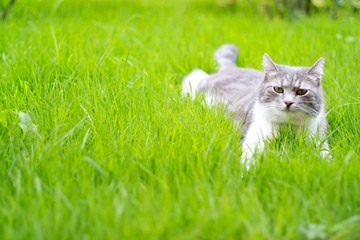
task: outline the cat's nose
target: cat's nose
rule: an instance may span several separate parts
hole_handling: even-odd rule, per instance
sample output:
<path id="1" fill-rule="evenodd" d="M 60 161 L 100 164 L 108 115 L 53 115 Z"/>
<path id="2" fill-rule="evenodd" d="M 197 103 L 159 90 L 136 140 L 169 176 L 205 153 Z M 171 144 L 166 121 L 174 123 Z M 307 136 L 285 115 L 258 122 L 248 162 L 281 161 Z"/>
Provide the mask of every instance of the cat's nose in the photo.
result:
<path id="1" fill-rule="evenodd" d="M 289 101 L 284 101 L 284 102 L 288 108 L 295 102 Z"/>

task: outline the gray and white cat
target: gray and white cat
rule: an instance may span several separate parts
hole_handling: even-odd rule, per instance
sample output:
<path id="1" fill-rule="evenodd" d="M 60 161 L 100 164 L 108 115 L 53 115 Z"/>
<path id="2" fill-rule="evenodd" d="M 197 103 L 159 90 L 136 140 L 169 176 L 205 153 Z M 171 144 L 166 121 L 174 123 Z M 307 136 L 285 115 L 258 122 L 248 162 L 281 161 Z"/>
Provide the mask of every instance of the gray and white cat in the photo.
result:
<path id="1" fill-rule="evenodd" d="M 300 129 L 307 132 L 308 136 L 315 139 L 321 146 L 321 155 L 324 157 L 328 155 L 329 147 L 326 138 L 327 123 L 324 105 L 323 91 L 321 85 L 324 63 L 324 58 L 320 58 L 312 67 L 296 67 L 276 64 L 266 53 L 263 57 L 264 72 L 253 69 L 237 67 L 235 63 L 238 53 L 238 48 L 231 44 L 224 44 L 215 53 L 215 58 L 219 65 L 218 73 L 208 74 L 201 70 L 194 70 L 182 82 L 183 92 L 195 96 L 196 92 L 205 93 L 207 104 L 225 104 L 227 111 L 233 115 L 237 121 L 241 122 L 242 128 L 242 160 L 251 159 L 256 150 L 262 153 L 266 139 L 278 136 L 280 125 L 289 124 L 296 130 Z"/>

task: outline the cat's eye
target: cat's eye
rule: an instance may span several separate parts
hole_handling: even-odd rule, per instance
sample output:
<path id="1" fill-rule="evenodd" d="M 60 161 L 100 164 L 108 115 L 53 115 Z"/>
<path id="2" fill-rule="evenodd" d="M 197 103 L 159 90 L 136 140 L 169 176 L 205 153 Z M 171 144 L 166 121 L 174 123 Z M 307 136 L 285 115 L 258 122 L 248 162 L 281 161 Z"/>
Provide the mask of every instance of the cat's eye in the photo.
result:
<path id="1" fill-rule="evenodd" d="M 307 93 L 307 90 L 303 89 L 298 89 L 296 92 L 297 95 L 303 95 Z"/>
<path id="2" fill-rule="evenodd" d="M 283 93 L 284 91 L 284 89 L 280 87 L 275 87 L 273 88 L 276 93 Z"/>

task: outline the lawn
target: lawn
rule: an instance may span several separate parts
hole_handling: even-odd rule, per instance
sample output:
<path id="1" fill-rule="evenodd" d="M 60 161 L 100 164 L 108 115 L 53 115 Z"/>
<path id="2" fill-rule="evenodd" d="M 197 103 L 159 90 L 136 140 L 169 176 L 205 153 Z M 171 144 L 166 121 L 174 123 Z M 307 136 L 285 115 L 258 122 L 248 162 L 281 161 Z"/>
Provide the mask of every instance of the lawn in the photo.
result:
<path id="1" fill-rule="evenodd" d="M 22 0 L 15 3 L 6 20 L 0 22 L 0 239 L 9 239 L 342 239 L 360 239 L 360 110 L 360 58 L 360 17 L 352 15 L 334 19 L 324 13 L 290 20 L 268 17 L 257 11 L 246 1 L 241 1 L 237 7 L 223 8 L 216 5 L 216 0 L 170 1 L 152 0 L 89 0 L 39 1 Z M 240 164 L 239 131 L 221 109 L 209 108 L 203 105 L 201 95 L 194 101 L 181 95 L 181 79 L 194 68 L 200 68 L 208 72 L 216 71 L 212 54 L 220 44 L 233 42 L 240 47 L 239 66 L 261 69 L 262 56 L 266 51 L 277 63 L 310 66 L 321 56 L 325 57 L 325 76 L 322 82 L 325 94 L 329 125 L 329 138 L 333 160 L 322 160 L 316 147 L 288 134 L 268 144 L 265 156 L 258 156 L 255 164 L 248 171 Z"/>

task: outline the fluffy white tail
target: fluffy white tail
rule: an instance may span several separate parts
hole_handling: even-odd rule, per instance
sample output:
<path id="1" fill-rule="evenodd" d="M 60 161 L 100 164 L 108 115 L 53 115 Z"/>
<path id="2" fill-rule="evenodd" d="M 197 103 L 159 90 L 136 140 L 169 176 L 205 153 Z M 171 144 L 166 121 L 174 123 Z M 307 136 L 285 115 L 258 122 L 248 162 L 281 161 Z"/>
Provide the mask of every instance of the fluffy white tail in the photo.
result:
<path id="1" fill-rule="evenodd" d="M 183 79 L 182 84 L 182 89 L 184 94 L 190 94 L 191 97 L 194 98 L 198 89 L 198 88 L 200 81 L 208 76 L 208 74 L 203 71 L 199 69 L 195 69 L 197 70 L 194 70 L 188 75 Z"/>

